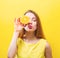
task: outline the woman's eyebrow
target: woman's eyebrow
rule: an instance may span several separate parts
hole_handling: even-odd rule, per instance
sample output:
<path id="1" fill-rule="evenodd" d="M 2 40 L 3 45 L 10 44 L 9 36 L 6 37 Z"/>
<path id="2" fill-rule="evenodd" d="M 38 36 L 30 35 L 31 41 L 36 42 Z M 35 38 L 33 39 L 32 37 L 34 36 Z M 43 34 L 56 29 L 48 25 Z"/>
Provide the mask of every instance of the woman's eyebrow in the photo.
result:
<path id="1" fill-rule="evenodd" d="M 32 17 L 32 19 L 36 19 L 36 17 Z"/>
<path id="2" fill-rule="evenodd" d="M 33 17 L 32 20 L 36 20 L 36 17 Z"/>

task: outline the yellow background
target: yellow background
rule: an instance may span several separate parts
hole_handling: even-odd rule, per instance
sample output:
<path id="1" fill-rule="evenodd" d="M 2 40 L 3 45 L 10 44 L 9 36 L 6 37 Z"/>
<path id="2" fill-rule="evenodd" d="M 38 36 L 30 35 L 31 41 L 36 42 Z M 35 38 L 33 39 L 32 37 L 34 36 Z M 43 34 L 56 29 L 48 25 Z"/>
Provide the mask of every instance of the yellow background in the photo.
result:
<path id="1" fill-rule="evenodd" d="M 17 18 L 24 14 L 24 12 L 30 9 L 31 9 L 38 13 L 39 16 L 41 20 L 44 33 L 46 37 L 46 38 L 50 44 L 52 49 L 53 58 L 60 58 L 60 33 L 59 35 L 60 31 L 60 0 L 0 0 L 0 58 L 7 58 L 7 51 L 12 37 L 13 31 L 14 26 L 13 28 L 14 17 L 15 18 Z"/>

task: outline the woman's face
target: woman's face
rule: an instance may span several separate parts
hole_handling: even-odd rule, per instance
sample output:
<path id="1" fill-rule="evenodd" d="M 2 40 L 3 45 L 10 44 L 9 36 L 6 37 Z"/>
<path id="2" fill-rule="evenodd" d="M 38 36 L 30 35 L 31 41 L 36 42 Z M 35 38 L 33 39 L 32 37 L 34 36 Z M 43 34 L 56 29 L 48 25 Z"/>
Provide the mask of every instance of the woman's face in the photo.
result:
<path id="1" fill-rule="evenodd" d="M 29 12 L 24 15 L 27 16 L 28 16 L 30 21 L 24 28 L 26 31 L 35 31 L 37 28 L 37 21 L 36 17 L 33 13 Z"/>

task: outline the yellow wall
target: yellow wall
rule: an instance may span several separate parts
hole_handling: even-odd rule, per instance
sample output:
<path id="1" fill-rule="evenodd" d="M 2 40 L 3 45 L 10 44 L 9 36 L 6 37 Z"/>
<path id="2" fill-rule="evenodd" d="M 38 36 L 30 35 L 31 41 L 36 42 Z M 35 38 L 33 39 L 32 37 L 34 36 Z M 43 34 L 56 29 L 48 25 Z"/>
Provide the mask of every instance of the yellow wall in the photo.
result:
<path id="1" fill-rule="evenodd" d="M 13 26 L 14 18 L 17 18 L 21 16 L 22 14 L 23 16 L 23 14 L 26 10 L 31 9 L 37 12 L 41 20 L 44 32 L 45 35 L 52 48 L 52 50 L 53 58 L 60 58 L 60 43 L 59 45 L 60 41 L 60 34 L 59 36 L 60 30 L 60 26 L 59 28 L 60 24 L 60 1 L 58 0 L 0 0 L 0 58 L 7 58 L 7 50 L 11 40 L 13 32 Z"/>

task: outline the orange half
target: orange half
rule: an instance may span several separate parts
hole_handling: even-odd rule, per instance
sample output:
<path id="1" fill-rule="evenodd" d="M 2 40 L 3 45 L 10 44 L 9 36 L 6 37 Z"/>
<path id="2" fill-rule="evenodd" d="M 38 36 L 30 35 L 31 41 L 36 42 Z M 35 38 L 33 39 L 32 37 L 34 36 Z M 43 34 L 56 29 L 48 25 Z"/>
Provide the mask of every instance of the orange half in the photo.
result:
<path id="1" fill-rule="evenodd" d="M 23 24 L 28 24 L 29 22 L 29 17 L 25 16 L 23 16 L 22 18 L 21 16 L 20 22 Z"/>

